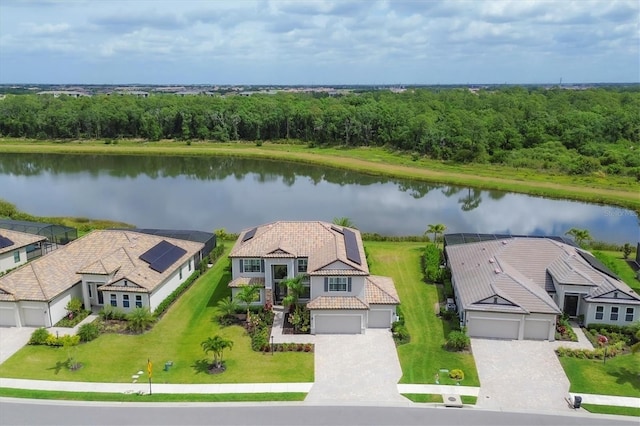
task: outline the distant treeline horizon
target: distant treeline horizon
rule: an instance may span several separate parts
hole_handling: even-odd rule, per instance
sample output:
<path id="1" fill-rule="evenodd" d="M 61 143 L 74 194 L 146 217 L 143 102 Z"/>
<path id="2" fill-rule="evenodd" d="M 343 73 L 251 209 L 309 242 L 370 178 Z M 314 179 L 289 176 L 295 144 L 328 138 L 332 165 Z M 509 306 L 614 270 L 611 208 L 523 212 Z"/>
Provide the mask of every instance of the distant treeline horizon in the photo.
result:
<path id="1" fill-rule="evenodd" d="M 0 102 L 0 137 L 40 139 L 92 139 L 109 141 L 121 138 L 156 140 L 205 141 L 301 142 L 316 146 L 383 146 L 435 159 L 463 163 L 491 163 L 573 174 L 604 174 L 630 176 L 640 179 L 640 89 L 620 87 L 577 90 L 526 88 L 517 86 L 496 90 L 449 89 L 445 90 L 414 89 L 399 93 L 373 91 L 336 96 L 298 93 L 256 94 L 249 96 L 186 96 L 156 95 L 148 97 L 95 95 L 90 97 L 27 95 L 6 95 Z"/>

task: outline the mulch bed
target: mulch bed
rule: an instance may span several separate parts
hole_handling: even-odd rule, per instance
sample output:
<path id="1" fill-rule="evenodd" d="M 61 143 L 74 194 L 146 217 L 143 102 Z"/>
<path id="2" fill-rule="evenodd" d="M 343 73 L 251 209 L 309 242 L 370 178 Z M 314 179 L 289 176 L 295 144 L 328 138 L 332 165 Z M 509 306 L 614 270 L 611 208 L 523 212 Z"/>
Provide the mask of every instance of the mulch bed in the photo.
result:
<path id="1" fill-rule="evenodd" d="M 311 332 L 306 332 L 298 331 L 294 330 L 294 326 L 289 321 L 289 313 L 285 313 L 284 315 L 283 328 L 283 334 L 288 335 L 309 335 L 310 333 Z"/>

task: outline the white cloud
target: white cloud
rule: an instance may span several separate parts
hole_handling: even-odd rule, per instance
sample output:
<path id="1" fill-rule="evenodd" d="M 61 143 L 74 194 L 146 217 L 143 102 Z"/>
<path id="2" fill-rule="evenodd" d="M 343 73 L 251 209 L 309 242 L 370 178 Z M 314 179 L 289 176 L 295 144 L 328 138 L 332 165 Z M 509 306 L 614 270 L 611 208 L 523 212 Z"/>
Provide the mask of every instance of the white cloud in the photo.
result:
<path id="1" fill-rule="evenodd" d="M 99 79 L 109 80 L 109 76 L 93 69 L 90 76 L 83 74 L 82 67 L 66 71 L 64 76 L 45 71 L 61 67 L 59 53 L 79 64 L 92 64 L 108 58 L 111 64 L 127 67 L 128 81 L 143 81 L 148 74 L 143 66 L 131 66 L 132 57 L 139 58 L 141 63 L 173 63 L 172 68 L 164 71 L 176 83 L 188 83 L 183 75 L 198 73 L 197 83 L 209 81 L 206 64 L 227 70 L 237 83 L 297 83 L 302 82 L 369 83 L 373 81 L 390 83 L 531 82 L 556 81 L 560 74 L 568 81 L 638 81 L 639 7 L 637 0 L 533 1 L 519 0 L 473 1 L 218 1 L 214 2 L 165 0 L 161 2 L 137 1 L 117 2 L 0 2 L 0 61 L 5 64 L 0 82 L 10 82 L 25 75 L 39 75 L 40 82 L 54 82 L 64 78 L 76 82 Z M 251 74 L 246 64 L 251 62 L 267 70 L 284 69 L 276 80 L 261 80 L 264 76 Z M 23 54 L 36 54 L 42 66 L 39 74 L 21 69 L 29 65 L 21 59 Z M 621 65 L 614 70 L 607 65 L 612 61 Z"/>

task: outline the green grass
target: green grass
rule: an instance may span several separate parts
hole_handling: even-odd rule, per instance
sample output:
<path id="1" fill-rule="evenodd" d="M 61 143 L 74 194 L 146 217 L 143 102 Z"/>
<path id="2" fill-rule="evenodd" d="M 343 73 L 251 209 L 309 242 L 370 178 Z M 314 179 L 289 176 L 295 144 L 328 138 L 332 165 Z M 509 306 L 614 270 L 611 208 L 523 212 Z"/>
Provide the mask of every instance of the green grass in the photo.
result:
<path id="1" fill-rule="evenodd" d="M 606 406 L 606 405 L 583 404 L 580 406 L 591 413 L 603 414 L 622 415 L 627 416 L 640 417 L 640 408 L 632 407 Z"/>
<path id="2" fill-rule="evenodd" d="M 638 293 L 640 293 L 640 282 L 636 277 L 635 273 L 631 267 L 624 258 L 623 253 L 616 251 L 604 251 L 594 251 L 592 254 L 607 266 L 615 273 L 628 285 Z M 634 254 L 629 257 L 632 258 Z"/>
<path id="3" fill-rule="evenodd" d="M 231 294 L 226 285 L 230 279 L 230 273 L 226 269 L 228 262 L 224 257 L 194 284 L 167 312 L 151 331 L 141 335 L 104 334 L 93 341 L 76 347 L 74 358 L 84 366 L 79 370 L 71 371 L 64 366 L 67 355 L 65 349 L 42 346 L 26 346 L 0 366 L 0 377 L 47 380 L 108 382 L 122 383 L 131 381 L 131 376 L 138 371 L 145 371 L 148 357 L 154 364 L 154 382 L 159 383 L 227 383 L 312 382 L 314 373 L 314 354 L 301 352 L 289 352 L 277 353 L 273 356 L 252 351 L 250 341 L 243 328 L 238 326 L 222 327 L 216 322 L 215 305 L 218 300 Z M 211 355 L 205 355 L 200 346 L 203 339 L 218 334 L 235 342 L 232 350 L 225 351 L 224 356 L 227 369 L 223 374 L 210 375 L 206 372 L 207 366 L 211 361 Z M 163 371 L 164 362 L 172 360 L 174 365 L 167 372 Z"/>
<path id="4" fill-rule="evenodd" d="M 435 384 L 435 374 L 441 369 L 461 369 L 465 374 L 465 378 L 461 385 L 480 386 L 474 359 L 470 353 L 460 353 L 447 351 L 443 347 L 449 327 L 435 314 L 434 306 L 439 299 L 437 286 L 423 283 L 420 258 L 425 243 L 409 243 L 365 242 L 370 258 L 370 269 L 373 274 L 388 276 L 393 278 L 401 300 L 401 307 L 411 338 L 411 342 L 398 347 L 398 353 L 403 373 L 400 383 Z M 455 384 L 455 382 L 447 383 L 448 377 L 441 373 L 440 384 Z"/>
<path id="5" fill-rule="evenodd" d="M 146 395 L 115 393 L 83 392 L 72 392 L 29 390 L 6 388 L 0 388 L 0 397 L 24 398 L 29 399 L 67 400 L 88 401 L 140 402 L 250 402 L 273 401 L 303 401 L 307 394 L 305 393 L 262 393 L 240 394 L 158 394 Z"/>
<path id="6" fill-rule="evenodd" d="M 636 210 L 640 209 L 640 199 L 636 196 L 640 185 L 631 177 L 597 176 L 575 176 L 496 165 L 476 164 L 456 164 L 422 158 L 414 161 L 410 154 L 370 147 L 351 148 L 337 147 L 310 148 L 305 144 L 294 141 L 283 143 L 265 143 L 259 147 L 252 143 L 226 143 L 194 142 L 190 145 L 172 141 L 163 141 L 150 143 L 130 140 L 120 140 L 118 144 L 105 145 L 102 141 L 72 141 L 58 142 L 3 138 L 0 142 L 0 152 L 30 153 L 50 153 L 130 155 L 145 155 L 232 156 L 292 161 L 315 164 L 352 170 L 372 175 L 382 175 L 391 177 L 521 193 L 548 197 L 617 205 Z"/>
<path id="7" fill-rule="evenodd" d="M 443 396 L 439 394 L 401 394 L 405 397 L 413 402 L 418 403 L 443 403 Z M 463 404 L 471 405 L 475 405 L 477 401 L 477 397 L 473 396 L 466 396 L 462 395 L 461 398 Z"/>
<path id="8" fill-rule="evenodd" d="M 640 353 L 617 356 L 607 360 L 605 365 L 602 360 L 594 360 L 560 357 L 560 361 L 571 384 L 570 391 L 574 393 L 582 393 L 638 397 L 640 393 Z"/>

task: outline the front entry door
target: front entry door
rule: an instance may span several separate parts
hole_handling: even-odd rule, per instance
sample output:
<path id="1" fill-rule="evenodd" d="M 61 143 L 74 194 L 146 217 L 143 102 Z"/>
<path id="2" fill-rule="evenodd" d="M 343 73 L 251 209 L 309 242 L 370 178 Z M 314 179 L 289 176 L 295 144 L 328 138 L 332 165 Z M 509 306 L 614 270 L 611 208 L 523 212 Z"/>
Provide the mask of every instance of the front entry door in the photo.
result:
<path id="1" fill-rule="evenodd" d="M 577 295 L 565 295 L 564 302 L 564 311 L 568 316 L 573 317 L 577 316 L 577 312 L 579 296 Z"/>
<path id="2" fill-rule="evenodd" d="M 287 290 L 286 286 L 281 285 L 281 282 L 287 279 L 288 274 L 288 270 L 287 265 L 273 265 L 272 267 L 273 287 L 275 295 L 275 303 L 279 305 L 287 294 Z"/>

